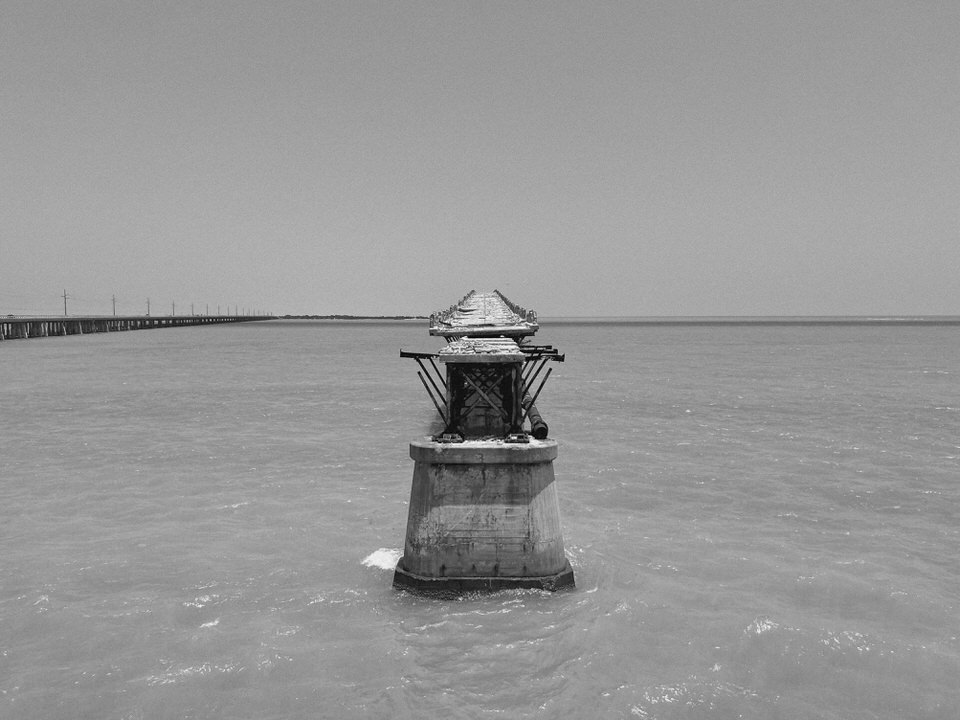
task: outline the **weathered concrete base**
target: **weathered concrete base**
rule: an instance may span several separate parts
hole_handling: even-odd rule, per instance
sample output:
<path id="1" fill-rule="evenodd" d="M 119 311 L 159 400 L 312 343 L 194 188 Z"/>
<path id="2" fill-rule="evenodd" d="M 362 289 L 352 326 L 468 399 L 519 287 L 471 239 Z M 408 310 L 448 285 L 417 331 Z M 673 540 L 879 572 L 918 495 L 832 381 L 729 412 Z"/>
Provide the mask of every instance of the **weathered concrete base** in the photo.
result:
<path id="1" fill-rule="evenodd" d="M 575 587 L 574 574 L 568 562 L 563 572 L 554 575 L 543 577 L 521 577 L 517 578 L 500 576 L 494 577 L 423 577 L 404 571 L 398 563 L 395 571 L 394 586 L 429 595 L 456 595 L 464 593 L 516 589 L 538 589 L 552 591 Z"/>
<path id="2" fill-rule="evenodd" d="M 432 594 L 510 588 L 539 588 L 553 590 L 574 585 L 573 572 L 565 556 L 553 464 L 558 449 L 555 440 L 533 441 L 519 445 L 496 441 L 472 441 L 450 444 L 427 441 L 410 443 L 410 455 L 415 461 L 404 553 L 396 568 L 394 585 Z"/>

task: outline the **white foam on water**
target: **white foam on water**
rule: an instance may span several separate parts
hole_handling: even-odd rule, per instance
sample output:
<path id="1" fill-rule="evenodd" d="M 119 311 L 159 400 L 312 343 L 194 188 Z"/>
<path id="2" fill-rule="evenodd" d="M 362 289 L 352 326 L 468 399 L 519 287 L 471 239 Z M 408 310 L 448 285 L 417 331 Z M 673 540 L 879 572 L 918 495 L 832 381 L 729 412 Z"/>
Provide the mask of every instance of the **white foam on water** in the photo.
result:
<path id="1" fill-rule="evenodd" d="M 753 634 L 760 635 L 771 630 L 777 629 L 781 626 L 777 623 L 772 621 L 765 617 L 758 617 L 743 631 L 747 634 Z"/>
<path id="2" fill-rule="evenodd" d="M 380 548 L 369 555 L 362 560 L 362 564 L 367 567 L 374 567 L 386 570 L 393 570 L 402 555 L 402 549 Z"/>

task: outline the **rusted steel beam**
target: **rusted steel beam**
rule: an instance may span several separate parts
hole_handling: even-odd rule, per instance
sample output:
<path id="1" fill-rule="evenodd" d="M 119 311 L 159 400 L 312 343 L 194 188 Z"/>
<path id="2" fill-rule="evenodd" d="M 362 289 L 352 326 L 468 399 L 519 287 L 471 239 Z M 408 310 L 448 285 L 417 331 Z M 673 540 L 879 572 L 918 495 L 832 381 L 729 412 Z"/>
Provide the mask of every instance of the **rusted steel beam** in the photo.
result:
<path id="1" fill-rule="evenodd" d="M 521 420 L 521 425 L 527 418 L 530 412 L 531 408 L 535 407 L 535 403 L 547 380 L 552 372 L 552 367 L 547 372 L 540 384 L 536 392 L 532 397 Z"/>
<path id="2" fill-rule="evenodd" d="M 474 390 L 488 403 L 490 407 L 496 408 L 500 413 L 504 420 L 509 422 L 511 419 L 509 414 L 502 406 L 502 402 L 498 404 L 491 400 L 484 390 L 480 388 L 478 384 L 466 373 L 464 373 L 463 377 L 466 382 L 473 387 Z"/>
<path id="3" fill-rule="evenodd" d="M 431 374 L 424 365 L 421 359 L 417 357 L 416 361 L 418 365 L 429 380 L 438 397 L 445 397 L 445 392 L 441 390 Z"/>
<path id="4" fill-rule="evenodd" d="M 417 374 L 428 394 L 439 414 L 441 419 L 446 426 L 447 424 L 447 418 L 440 405 L 435 398 L 431 391 L 431 390 L 423 376 L 419 371 Z"/>
<path id="5" fill-rule="evenodd" d="M 547 359 L 542 359 L 538 362 L 533 360 L 535 367 L 535 372 L 531 370 L 526 378 L 524 378 L 524 384 L 523 391 L 525 394 L 529 393 L 530 389 L 545 366 L 546 366 Z"/>

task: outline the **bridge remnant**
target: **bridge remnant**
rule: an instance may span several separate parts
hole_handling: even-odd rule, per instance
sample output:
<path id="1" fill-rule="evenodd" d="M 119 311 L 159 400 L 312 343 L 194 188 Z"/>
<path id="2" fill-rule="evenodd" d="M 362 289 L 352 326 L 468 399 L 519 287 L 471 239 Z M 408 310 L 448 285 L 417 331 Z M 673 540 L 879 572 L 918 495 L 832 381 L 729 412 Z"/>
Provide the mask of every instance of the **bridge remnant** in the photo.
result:
<path id="1" fill-rule="evenodd" d="M 534 404 L 552 370 L 539 377 L 547 362 L 565 360 L 553 346 L 531 344 L 528 339 L 539 329 L 536 314 L 510 302 L 498 291 L 483 293 L 472 291 L 449 309 L 431 315 L 429 334 L 446 338 L 448 344 L 436 353 L 400 353 L 416 360 L 420 368 L 419 377 L 441 419 L 443 429 L 437 435 L 409 444 L 414 466 L 404 551 L 395 571 L 394 585 L 421 591 L 445 593 L 504 588 L 539 588 L 551 590 L 574 585 L 574 576 L 564 549 L 553 461 L 557 456 L 557 442 L 547 438 L 548 428 Z"/>
<path id="2" fill-rule="evenodd" d="M 147 329 L 259 321 L 277 319 L 273 316 L 251 315 L 234 315 L 230 316 L 212 315 L 147 316 L 68 316 L 64 317 L 38 316 L 8 316 L 0 318 L 0 341 L 8 339 L 24 339 L 59 336 L 78 335 Z"/>

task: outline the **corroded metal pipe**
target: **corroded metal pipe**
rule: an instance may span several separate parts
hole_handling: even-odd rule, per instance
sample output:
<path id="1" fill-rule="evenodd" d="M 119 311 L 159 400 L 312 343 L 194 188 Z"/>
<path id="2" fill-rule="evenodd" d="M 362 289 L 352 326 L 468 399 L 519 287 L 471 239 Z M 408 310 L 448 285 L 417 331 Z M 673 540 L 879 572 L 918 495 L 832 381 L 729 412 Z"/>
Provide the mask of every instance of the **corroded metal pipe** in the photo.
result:
<path id="1" fill-rule="evenodd" d="M 535 439 L 542 440 L 547 438 L 549 429 L 547 424 L 543 419 L 537 408 L 533 403 L 529 394 L 523 397 L 523 405 L 530 423 L 531 429 L 531 433 Z"/>

